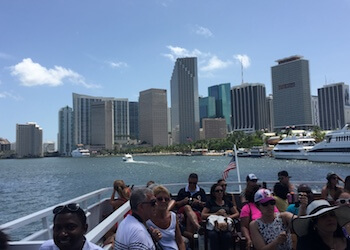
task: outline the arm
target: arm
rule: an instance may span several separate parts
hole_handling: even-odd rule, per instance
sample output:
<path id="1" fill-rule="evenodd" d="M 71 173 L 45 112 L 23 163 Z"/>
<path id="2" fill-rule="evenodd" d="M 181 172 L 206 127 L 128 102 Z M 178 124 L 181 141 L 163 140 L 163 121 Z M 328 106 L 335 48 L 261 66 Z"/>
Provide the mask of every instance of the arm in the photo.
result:
<path id="1" fill-rule="evenodd" d="M 176 201 L 172 199 L 171 201 L 170 199 L 167 209 L 169 211 L 173 210 L 176 204 Z"/>
<path id="2" fill-rule="evenodd" d="M 203 211 L 202 209 L 201 217 L 204 221 L 205 220 L 213 213 L 209 213 L 209 211 L 210 211 L 208 207 L 204 207 Z"/>
<path id="3" fill-rule="evenodd" d="M 239 213 L 236 207 L 237 206 L 234 206 L 230 208 L 230 215 L 228 217 L 232 219 L 238 218 L 239 217 Z"/>
<path id="4" fill-rule="evenodd" d="M 176 220 L 175 236 L 175 240 L 179 249 L 180 250 L 185 250 L 186 248 L 185 249 L 185 244 L 182 237 L 181 231 L 179 225 L 178 220 Z"/>
<path id="5" fill-rule="evenodd" d="M 322 188 L 321 195 L 321 199 L 326 199 L 327 197 L 327 192 L 328 194 L 327 190 L 327 186 L 325 186 Z"/>
<path id="6" fill-rule="evenodd" d="M 183 206 L 188 204 L 189 199 L 190 198 L 186 197 L 183 199 L 175 202 L 176 207 L 179 208 Z"/>
<path id="7" fill-rule="evenodd" d="M 249 228 L 249 224 L 250 218 L 248 217 L 241 217 L 241 231 L 243 235 L 246 239 L 247 243 L 246 248 L 247 246 L 247 250 L 248 248 L 249 250 L 252 245 L 252 241 L 250 235 Z"/>
<path id="8" fill-rule="evenodd" d="M 278 245 L 279 245 L 286 241 L 287 237 L 285 232 L 284 231 L 279 234 L 279 236 L 270 243 L 266 245 L 266 244 L 262 236 L 259 231 L 258 226 L 256 221 L 252 221 L 249 226 L 251 234 L 251 236 L 254 246 L 255 249 L 260 250 L 273 250 L 277 249 Z"/>

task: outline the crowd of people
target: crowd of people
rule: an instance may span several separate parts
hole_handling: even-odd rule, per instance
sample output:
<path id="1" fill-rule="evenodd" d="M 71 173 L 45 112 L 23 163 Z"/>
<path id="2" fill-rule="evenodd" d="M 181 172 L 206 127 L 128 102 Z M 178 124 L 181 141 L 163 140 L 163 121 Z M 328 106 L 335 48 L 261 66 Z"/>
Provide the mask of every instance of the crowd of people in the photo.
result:
<path id="1" fill-rule="evenodd" d="M 333 172 L 326 174 L 327 183 L 322 189 L 321 196 L 315 199 L 312 189 L 307 184 L 292 185 L 288 171 L 280 171 L 277 176 L 278 180 L 271 190 L 266 188 L 266 184 L 260 185 L 256 174 L 249 174 L 246 178 L 246 186 L 239 196 L 237 202 L 234 196 L 226 191 L 227 185 L 225 179 L 220 179 L 211 187 L 208 199 L 204 189 L 198 185 L 198 175 L 194 173 L 189 174 L 187 185 L 179 190 L 175 200 L 171 196 L 167 188 L 152 181 L 148 182 L 146 187 L 133 189 L 125 184 L 123 180 L 116 180 L 113 184 L 113 192 L 109 200 L 114 211 L 129 201 L 131 209 L 125 216 L 121 223 L 112 228 L 110 234 L 106 234 L 105 244 L 113 244 L 114 249 L 166 250 L 178 249 L 183 250 L 193 248 L 196 236 L 204 234 L 209 241 L 210 250 L 224 250 L 235 249 L 235 237 L 237 230 L 241 232 L 247 249 L 301 249 L 318 249 L 350 249 L 350 175 L 343 179 Z M 73 250 L 103 249 L 101 247 L 87 241 L 84 235 L 88 227 L 84 210 L 75 203 L 54 208 L 53 240 L 45 241 L 40 250 L 68 249 Z"/>

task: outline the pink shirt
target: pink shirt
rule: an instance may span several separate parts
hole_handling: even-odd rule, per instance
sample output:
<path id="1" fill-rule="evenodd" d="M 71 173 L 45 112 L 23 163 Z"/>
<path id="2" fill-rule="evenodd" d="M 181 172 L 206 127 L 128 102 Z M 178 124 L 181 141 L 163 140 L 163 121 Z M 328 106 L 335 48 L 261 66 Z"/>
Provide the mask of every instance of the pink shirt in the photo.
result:
<path id="1" fill-rule="evenodd" d="M 255 220 L 261 217 L 262 215 L 260 211 L 256 206 L 255 203 L 247 203 L 242 207 L 240 215 L 240 218 L 245 217 L 251 217 L 252 220 Z M 274 207 L 274 212 L 276 213 L 280 212 L 279 211 L 275 205 Z"/>

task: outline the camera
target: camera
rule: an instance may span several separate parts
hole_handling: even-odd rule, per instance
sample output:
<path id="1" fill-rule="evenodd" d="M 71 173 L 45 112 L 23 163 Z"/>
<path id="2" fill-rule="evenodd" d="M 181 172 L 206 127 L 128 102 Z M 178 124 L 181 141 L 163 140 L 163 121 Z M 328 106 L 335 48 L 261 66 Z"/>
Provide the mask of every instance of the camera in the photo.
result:
<path id="1" fill-rule="evenodd" d="M 191 205 L 192 205 L 193 201 L 193 198 L 191 196 L 188 201 L 188 204 Z"/>

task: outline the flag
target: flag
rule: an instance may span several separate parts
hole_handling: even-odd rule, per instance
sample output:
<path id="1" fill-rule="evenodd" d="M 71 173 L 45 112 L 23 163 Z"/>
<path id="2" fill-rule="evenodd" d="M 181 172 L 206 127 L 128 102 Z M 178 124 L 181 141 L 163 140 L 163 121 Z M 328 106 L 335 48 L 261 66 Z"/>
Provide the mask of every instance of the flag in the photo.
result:
<path id="1" fill-rule="evenodd" d="M 228 176 L 228 172 L 231 170 L 236 168 L 237 167 L 236 164 L 236 158 L 234 154 L 233 156 L 225 170 L 223 172 L 222 177 L 225 181 Z"/>

